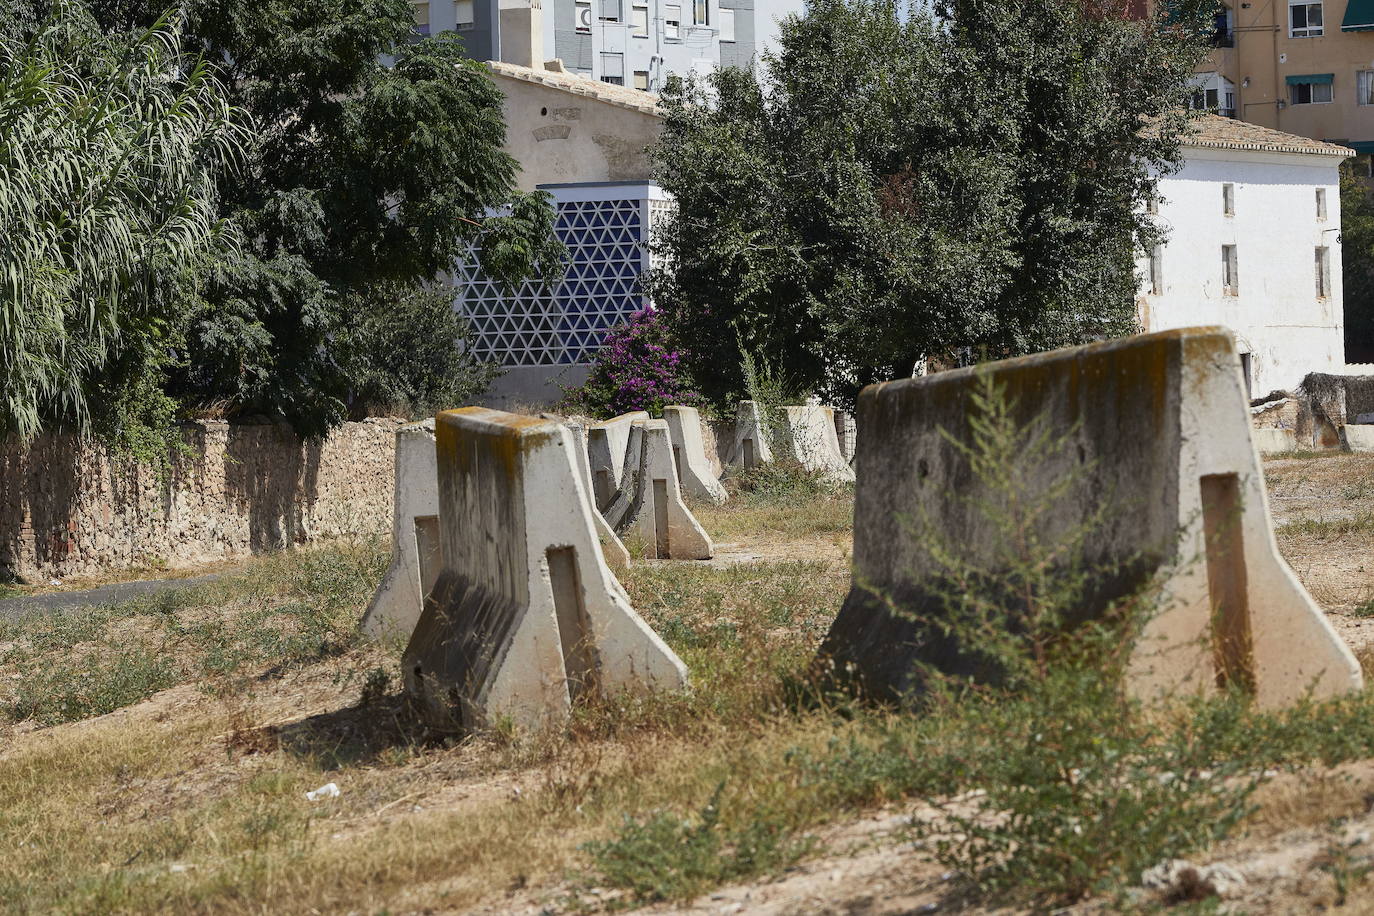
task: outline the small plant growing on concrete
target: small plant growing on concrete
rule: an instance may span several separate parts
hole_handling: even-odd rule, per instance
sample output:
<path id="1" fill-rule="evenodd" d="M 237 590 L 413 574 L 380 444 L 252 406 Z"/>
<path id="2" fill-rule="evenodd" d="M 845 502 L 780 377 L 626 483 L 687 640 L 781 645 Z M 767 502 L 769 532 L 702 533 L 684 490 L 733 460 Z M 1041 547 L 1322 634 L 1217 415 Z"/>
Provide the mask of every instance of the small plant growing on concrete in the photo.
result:
<path id="1" fill-rule="evenodd" d="M 933 518 L 910 520 L 939 573 L 930 584 L 934 598 L 919 613 L 893 605 L 894 613 L 917 615 L 929 631 L 956 644 L 960 665 L 923 665 L 926 711 L 958 716 L 963 726 L 948 753 L 978 773 L 976 785 L 985 790 L 944 803 L 942 816 L 915 827 L 945 865 L 958 871 L 976 891 L 1067 902 L 1137 881 L 1141 870 L 1223 838 L 1249 811 L 1248 798 L 1261 777 L 1233 760 L 1203 770 L 1189 763 L 1206 755 L 1206 729 L 1159 729 L 1159 714 L 1147 711 L 1126 691 L 1126 672 L 1138 634 L 1157 606 L 1157 593 L 1149 583 L 1095 619 L 1082 619 L 1081 609 L 1097 583 L 1120 571 L 1093 566 L 1078 558 L 1111 514 L 1129 510 L 1107 493 L 1093 511 L 1055 538 L 1042 537 L 1045 517 L 1056 510 L 1073 477 L 1037 487 L 1028 469 L 1068 444 L 1070 434 L 1057 434 L 1037 420 L 1020 425 L 1007 395 L 989 379 L 973 393 L 971 440 L 951 443 L 964 454 L 978 479 L 976 513 L 997 535 L 995 575 L 973 562 Z M 1071 473 L 1090 474 L 1091 462 Z"/>

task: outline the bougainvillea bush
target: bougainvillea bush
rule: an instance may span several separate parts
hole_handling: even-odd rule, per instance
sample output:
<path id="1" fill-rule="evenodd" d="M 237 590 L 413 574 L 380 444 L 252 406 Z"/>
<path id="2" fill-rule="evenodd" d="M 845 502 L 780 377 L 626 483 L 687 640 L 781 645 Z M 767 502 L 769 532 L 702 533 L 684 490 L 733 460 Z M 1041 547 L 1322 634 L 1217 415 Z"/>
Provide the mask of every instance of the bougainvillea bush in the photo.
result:
<path id="1" fill-rule="evenodd" d="M 596 416 L 612 416 L 631 411 L 643 410 L 658 415 L 666 405 L 699 405 L 702 400 L 686 368 L 688 354 L 674 343 L 666 323 L 660 314 L 646 307 L 609 332 L 595 359 L 589 377 L 582 386 L 565 390 L 561 410 Z"/>

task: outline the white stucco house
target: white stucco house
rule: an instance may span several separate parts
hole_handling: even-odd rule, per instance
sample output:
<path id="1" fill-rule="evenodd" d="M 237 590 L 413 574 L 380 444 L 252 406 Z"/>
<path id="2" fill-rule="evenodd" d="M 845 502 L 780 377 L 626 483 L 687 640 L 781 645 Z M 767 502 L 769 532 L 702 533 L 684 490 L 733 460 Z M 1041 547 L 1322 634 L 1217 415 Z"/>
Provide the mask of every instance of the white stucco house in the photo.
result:
<path id="1" fill-rule="evenodd" d="M 1157 200 L 1149 209 L 1168 234 L 1165 242 L 1141 257 L 1138 267 L 1142 282 L 1138 303 L 1140 321 L 1145 331 L 1214 324 L 1232 329 L 1253 398 L 1277 389 L 1293 389 L 1309 371 L 1340 373 L 1345 361 L 1341 278 L 1339 165 L 1355 151 L 1338 146 L 1211 114 L 1198 116 L 1193 133 L 1184 140 L 1182 169 L 1159 179 Z"/>

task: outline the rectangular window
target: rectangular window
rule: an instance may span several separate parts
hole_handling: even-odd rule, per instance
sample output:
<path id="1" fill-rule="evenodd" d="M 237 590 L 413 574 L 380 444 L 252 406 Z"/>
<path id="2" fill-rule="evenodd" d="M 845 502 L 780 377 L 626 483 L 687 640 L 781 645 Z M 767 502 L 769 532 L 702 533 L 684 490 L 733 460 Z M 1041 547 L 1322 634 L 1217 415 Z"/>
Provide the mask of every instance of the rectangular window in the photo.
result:
<path id="1" fill-rule="evenodd" d="M 1164 289 L 1162 270 L 1162 245 L 1156 245 L 1150 250 L 1148 258 L 1149 282 L 1151 295 L 1163 295 Z"/>
<path id="2" fill-rule="evenodd" d="M 1290 0 L 1289 7 L 1290 29 L 1290 37 L 1296 38 L 1317 37 L 1323 35 L 1323 14 L 1322 3 L 1302 2 L 1297 2 Z"/>
<path id="3" fill-rule="evenodd" d="M 576 0 L 575 7 L 575 28 L 578 33 L 589 34 L 591 31 L 592 17 L 591 8 L 591 0 Z"/>
<path id="4" fill-rule="evenodd" d="M 1333 96 L 1331 83 L 1298 83 L 1290 86 L 1290 103 L 1294 105 L 1331 103 Z"/>
<path id="5" fill-rule="evenodd" d="M 649 13 L 647 5 L 637 4 L 633 6 L 631 20 L 632 28 L 631 32 L 634 37 L 638 37 L 645 38 L 649 37 Z"/>
<path id="6" fill-rule="evenodd" d="M 1356 71 L 1357 85 L 1357 104 L 1362 106 L 1369 105 L 1374 105 L 1374 70 Z"/>
<path id="7" fill-rule="evenodd" d="M 664 8 L 664 37 L 669 40 L 680 40 L 681 5 L 666 5 Z"/>
<path id="8" fill-rule="evenodd" d="M 1316 215 L 1318 220 L 1327 220 L 1327 212 L 1326 189 L 1322 188 L 1315 189 L 1316 209 Z"/>
<path id="9" fill-rule="evenodd" d="M 649 91 L 649 72 L 646 70 L 636 70 L 634 73 L 634 88 L 638 90 L 645 91 Z"/>
<path id="10" fill-rule="evenodd" d="M 1222 245 L 1223 274 L 1223 292 L 1227 295 L 1238 295 L 1238 263 L 1236 245 Z"/>
<path id="11" fill-rule="evenodd" d="M 1234 185 L 1231 183 L 1224 183 L 1222 187 L 1223 199 L 1223 212 L 1225 216 L 1234 216 L 1235 212 L 1234 195 Z"/>
<path id="12" fill-rule="evenodd" d="M 601 4 L 601 11 L 600 18 L 602 21 L 619 22 L 621 17 L 621 9 L 620 0 L 600 0 Z"/>
<path id="13" fill-rule="evenodd" d="M 624 85 L 623 70 L 624 55 L 620 53 L 601 53 L 602 81 L 616 85 Z"/>
<path id="14" fill-rule="evenodd" d="M 735 10 L 722 8 L 718 10 L 719 24 L 719 40 L 723 42 L 735 42 Z"/>
<path id="15" fill-rule="evenodd" d="M 698 25 L 709 25 L 709 0 L 694 0 L 694 23 Z"/>
<path id="16" fill-rule="evenodd" d="M 461 30 L 470 27 L 475 24 L 474 0 L 454 0 L 455 20 L 456 28 Z"/>
<path id="17" fill-rule="evenodd" d="M 413 2 L 412 6 L 415 26 L 415 30 L 422 35 L 428 35 L 430 22 L 430 6 L 428 0 L 423 0 L 423 2 Z"/>
<path id="18" fill-rule="evenodd" d="M 1322 246 L 1315 249 L 1316 296 L 1320 299 L 1330 297 L 1330 282 L 1329 251 L 1327 247 Z"/>

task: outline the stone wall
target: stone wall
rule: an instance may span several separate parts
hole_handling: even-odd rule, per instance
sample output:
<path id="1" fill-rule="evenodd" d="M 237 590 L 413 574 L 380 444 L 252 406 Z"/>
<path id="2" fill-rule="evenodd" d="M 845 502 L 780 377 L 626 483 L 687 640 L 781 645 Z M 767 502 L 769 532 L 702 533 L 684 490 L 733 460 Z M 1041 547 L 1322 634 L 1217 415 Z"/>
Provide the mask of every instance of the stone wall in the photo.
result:
<path id="1" fill-rule="evenodd" d="M 0 444 L 0 568 L 27 579 L 92 574 L 104 569 L 154 564 L 188 566 L 348 534 L 389 531 L 392 512 L 395 434 L 402 420 L 373 419 L 346 424 L 325 440 L 300 440 L 287 427 L 206 421 L 187 425 L 185 436 L 188 452 L 177 456 L 166 473 L 112 456 L 103 448 L 66 435 L 45 435 L 26 446 L 13 442 Z"/>

